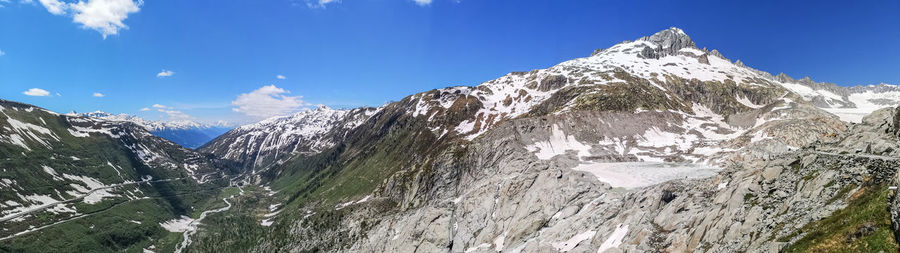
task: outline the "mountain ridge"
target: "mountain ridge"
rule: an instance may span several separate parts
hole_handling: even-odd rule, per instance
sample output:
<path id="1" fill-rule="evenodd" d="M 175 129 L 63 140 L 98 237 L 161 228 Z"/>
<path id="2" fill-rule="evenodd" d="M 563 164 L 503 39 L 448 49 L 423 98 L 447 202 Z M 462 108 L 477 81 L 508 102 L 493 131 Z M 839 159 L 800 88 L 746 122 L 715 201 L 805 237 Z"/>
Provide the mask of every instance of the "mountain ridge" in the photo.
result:
<path id="1" fill-rule="evenodd" d="M 80 116 L 113 121 L 131 122 L 143 127 L 155 135 L 165 138 L 185 147 L 194 149 L 199 147 L 231 129 L 230 124 L 223 122 L 218 122 L 213 124 L 201 123 L 189 120 L 163 121 L 146 120 L 137 116 L 126 114 L 114 114 L 101 111 L 94 111 L 94 112 L 75 114 Z"/>

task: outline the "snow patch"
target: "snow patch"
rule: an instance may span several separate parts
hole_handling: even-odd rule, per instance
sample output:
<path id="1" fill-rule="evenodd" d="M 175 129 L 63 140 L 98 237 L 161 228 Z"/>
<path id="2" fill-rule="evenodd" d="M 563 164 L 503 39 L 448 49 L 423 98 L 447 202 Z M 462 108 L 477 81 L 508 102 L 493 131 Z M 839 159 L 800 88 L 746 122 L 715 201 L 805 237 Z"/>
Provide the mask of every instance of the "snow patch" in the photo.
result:
<path id="1" fill-rule="evenodd" d="M 563 252 L 567 252 L 575 248 L 579 243 L 592 237 L 596 234 L 596 231 L 590 230 L 585 232 L 578 234 L 574 236 L 568 240 L 563 242 L 554 243 L 552 244 L 558 251 Z"/>
<path id="2" fill-rule="evenodd" d="M 613 187 L 619 187 L 627 189 L 631 189 L 649 186 L 677 179 L 694 179 L 710 177 L 715 175 L 721 168 L 697 164 L 665 163 L 643 162 L 618 162 L 616 163 L 584 163 L 577 166 L 572 170 L 589 172 L 597 177 L 601 181 L 609 184 Z"/>
<path id="3" fill-rule="evenodd" d="M 579 157 L 589 156 L 591 155 L 589 151 L 592 147 L 590 145 L 586 145 L 576 140 L 574 136 L 567 135 L 560 129 L 558 125 L 554 124 L 551 129 L 551 134 L 549 140 L 535 143 L 526 147 L 527 150 L 534 153 L 539 159 L 546 160 L 550 159 L 556 155 L 565 154 L 566 151 L 571 150 L 577 151 Z"/>
<path id="4" fill-rule="evenodd" d="M 621 245 L 624 238 L 627 234 L 629 225 L 619 224 L 613 232 L 601 245 L 598 249 L 597 253 L 602 253 L 606 250 L 619 247 Z"/>
<path id="5" fill-rule="evenodd" d="M 346 207 L 351 205 L 363 203 L 369 201 L 372 196 L 370 195 L 368 195 L 363 198 L 359 200 L 355 201 L 351 201 L 339 204 L 335 206 L 335 210 L 339 210 Z"/>
<path id="6" fill-rule="evenodd" d="M 59 177 L 55 170 L 48 166 L 44 165 L 42 165 L 42 168 L 44 172 L 52 176 L 52 179 L 56 181 L 63 181 L 63 178 Z"/>
<path id="7" fill-rule="evenodd" d="M 756 109 L 764 107 L 764 105 L 759 105 L 755 104 L 747 98 L 742 96 L 736 97 L 736 99 L 739 103 L 751 108 Z"/>
<path id="8" fill-rule="evenodd" d="M 467 248 L 465 251 L 467 253 L 475 252 L 476 251 L 482 248 L 490 248 L 491 246 L 491 244 L 487 243 L 483 243 L 474 247 Z"/>
<path id="9" fill-rule="evenodd" d="M 182 216 L 179 218 L 175 219 L 164 222 L 160 224 L 163 228 L 170 232 L 180 233 L 188 231 L 190 228 L 190 224 L 195 220 L 187 216 Z"/>
<path id="10" fill-rule="evenodd" d="M 118 196 L 109 192 L 109 189 L 99 189 L 101 190 L 96 190 L 85 196 L 84 195 L 83 201 L 88 204 L 95 204 L 101 202 L 103 198 L 115 197 Z"/>

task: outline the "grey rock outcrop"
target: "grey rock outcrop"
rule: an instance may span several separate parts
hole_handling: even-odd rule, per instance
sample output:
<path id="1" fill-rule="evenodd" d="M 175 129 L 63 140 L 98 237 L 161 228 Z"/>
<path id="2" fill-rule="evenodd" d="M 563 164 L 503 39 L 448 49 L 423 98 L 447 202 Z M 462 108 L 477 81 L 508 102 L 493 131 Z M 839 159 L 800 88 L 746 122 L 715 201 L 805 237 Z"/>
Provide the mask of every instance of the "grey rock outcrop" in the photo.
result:
<path id="1" fill-rule="evenodd" d="M 643 37 L 637 40 L 643 41 L 647 41 L 658 45 L 658 47 L 652 50 L 656 52 L 656 54 L 661 56 L 670 55 L 675 55 L 681 48 L 696 48 L 694 43 L 687 34 L 678 28 L 672 27 L 673 28 L 666 29 L 648 37 Z"/>

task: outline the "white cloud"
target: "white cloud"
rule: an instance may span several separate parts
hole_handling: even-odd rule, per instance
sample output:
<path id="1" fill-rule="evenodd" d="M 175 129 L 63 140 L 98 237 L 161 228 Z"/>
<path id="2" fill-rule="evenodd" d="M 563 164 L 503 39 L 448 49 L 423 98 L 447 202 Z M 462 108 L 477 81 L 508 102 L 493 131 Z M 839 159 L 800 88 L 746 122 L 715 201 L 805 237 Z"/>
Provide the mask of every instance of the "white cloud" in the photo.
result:
<path id="1" fill-rule="evenodd" d="M 143 107 L 145 108 L 141 108 L 140 111 L 149 111 L 150 109 L 151 108 Z"/>
<path id="2" fill-rule="evenodd" d="M 93 92 L 93 97 L 104 97 L 105 95 L 101 93 L 97 92 L 95 92 L 94 94 Z"/>
<path id="3" fill-rule="evenodd" d="M 163 69 L 162 71 L 157 74 L 156 75 L 156 76 L 161 78 L 164 77 L 169 77 L 174 75 L 175 73 L 175 72 L 168 70 Z"/>
<path id="4" fill-rule="evenodd" d="M 55 15 L 62 15 L 66 13 L 67 5 L 67 4 L 58 0 L 39 0 L 39 1 L 47 10 L 49 12 Z"/>
<path id="5" fill-rule="evenodd" d="M 251 117 L 258 118 L 265 118 L 287 114 L 299 110 L 304 104 L 301 96 L 285 96 L 291 92 L 272 85 L 268 85 L 260 88 L 249 93 L 239 95 L 237 99 L 232 101 L 232 105 L 236 106 L 233 111 L 242 113 Z"/>
<path id="6" fill-rule="evenodd" d="M 334 3 L 339 3 L 342 1 L 340 0 L 307 0 L 307 6 L 311 8 L 325 8 L 327 4 Z"/>
<path id="7" fill-rule="evenodd" d="M 283 75 L 277 75 L 276 78 L 279 79 L 283 80 L 287 78 Z M 1 53 L 0 55 L 2 55 Z"/>
<path id="8" fill-rule="evenodd" d="M 0 56 L 4 56 L 5 54 L 5 52 L 1 50 L 0 51 Z"/>
<path id="9" fill-rule="evenodd" d="M 90 0 L 86 3 L 80 1 L 71 7 L 76 13 L 73 18 L 74 22 L 82 24 L 84 28 L 94 29 L 102 34 L 104 38 L 109 35 L 116 35 L 119 29 L 125 29 L 129 28 L 123 22 L 129 14 L 134 13 L 139 11 L 143 1 L 133 2 L 132 0 Z"/>
<path id="10" fill-rule="evenodd" d="M 418 5 L 423 6 L 430 5 L 432 2 L 432 0 L 412 0 Z"/>
<path id="11" fill-rule="evenodd" d="M 178 110 L 157 109 L 157 111 L 162 112 L 167 114 L 171 120 L 179 120 L 192 119 L 193 117 L 182 112 Z"/>
<path id="12" fill-rule="evenodd" d="M 50 94 L 51 93 L 47 91 L 39 88 L 32 88 L 28 90 L 22 93 L 29 96 L 49 96 Z"/>
<path id="13" fill-rule="evenodd" d="M 151 106 L 154 108 L 164 108 L 162 109 L 168 108 L 167 106 L 159 104 L 155 104 Z"/>
<path id="14" fill-rule="evenodd" d="M 55 15 L 64 15 L 71 12 L 74 22 L 81 24 L 83 28 L 96 30 L 102 34 L 105 39 L 109 35 L 116 35 L 119 30 L 129 28 L 123 22 L 130 14 L 138 12 L 143 4 L 143 0 L 137 0 L 137 2 L 130 0 L 95 0 L 79 1 L 75 3 L 66 3 L 59 0 L 39 0 L 42 5 L 51 13 Z"/>

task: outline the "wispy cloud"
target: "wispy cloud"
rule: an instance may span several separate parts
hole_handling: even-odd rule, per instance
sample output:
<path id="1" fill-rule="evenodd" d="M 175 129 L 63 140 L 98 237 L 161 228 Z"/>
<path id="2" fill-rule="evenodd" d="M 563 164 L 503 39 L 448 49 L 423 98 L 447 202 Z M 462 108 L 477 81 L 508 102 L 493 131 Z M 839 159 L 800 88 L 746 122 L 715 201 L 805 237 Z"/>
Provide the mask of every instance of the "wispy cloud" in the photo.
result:
<path id="1" fill-rule="evenodd" d="M 342 1 L 340 0 L 307 0 L 307 6 L 311 8 L 326 8 L 327 5 L 333 3 L 339 3 Z"/>
<path id="2" fill-rule="evenodd" d="M 56 15 L 65 15 L 72 14 L 73 22 L 81 24 L 84 29 L 92 29 L 101 33 L 104 38 L 108 36 L 117 34 L 119 30 L 129 28 L 123 22 L 130 14 L 138 12 L 143 4 L 143 0 L 131 1 L 133 0 L 94 0 L 80 1 L 73 3 L 68 3 L 58 0 L 39 0 L 42 6 L 46 8 L 49 13 Z"/>
<path id="3" fill-rule="evenodd" d="M 162 112 L 168 115 L 168 117 L 172 120 L 181 120 L 192 119 L 193 117 L 178 110 L 161 109 L 157 109 L 157 111 Z"/>
<path id="4" fill-rule="evenodd" d="M 236 100 L 232 101 L 232 105 L 237 107 L 232 108 L 233 111 L 241 113 L 254 118 L 265 118 L 287 114 L 298 110 L 305 105 L 301 96 L 286 96 L 291 92 L 273 85 L 268 85 L 260 88 L 249 93 L 240 94 Z"/>
<path id="5" fill-rule="evenodd" d="M 62 15 L 66 14 L 66 9 L 68 8 L 66 3 L 56 0 L 39 0 L 42 5 L 46 8 L 49 13 L 56 15 Z"/>
<path id="6" fill-rule="evenodd" d="M 22 93 L 25 95 L 32 96 L 49 96 L 50 94 L 50 92 L 49 91 L 38 88 L 32 88 Z"/>
<path id="7" fill-rule="evenodd" d="M 283 75 L 277 75 L 276 78 L 279 79 L 283 80 L 287 78 Z M 1 53 L 0 55 L 2 55 Z"/>
<path id="8" fill-rule="evenodd" d="M 94 94 L 93 92 L 93 97 L 99 97 L 97 98 L 104 97 L 105 97 L 105 95 L 101 93 L 97 92 L 95 92 Z"/>
<path id="9" fill-rule="evenodd" d="M 173 107 L 160 104 L 154 104 L 152 106 L 139 109 L 143 112 L 147 111 L 154 110 L 158 112 L 164 113 L 168 116 L 170 120 L 187 120 L 195 118 L 181 111 L 176 109 Z"/>
<path id="10" fill-rule="evenodd" d="M 162 71 L 156 74 L 156 76 L 160 78 L 173 76 L 176 73 L 170 70 L 167 70 L 163 69 Z"/>
<path id="11" fill-rule="evenodd" d="M 338 4 L 342 2 L 342 0 L 305 0 L 307 7 L 315 9 L 325 9 L 328 5 L 333 4 Z M 427 6 L 431 4 L 434 0 L 412 0 L 413 3 L 420 6 Z M 297 5 L 302 5 L 296 2 L 291 3 L 296 6 Z M 459 2 L 461 0 L 456 0 L 455 2 Z"/>
<path id="12" fill-rule="evenodd" d="M 4 51 L 0 50 L 0 56 L 4 56 L 6 53 Z"/>

